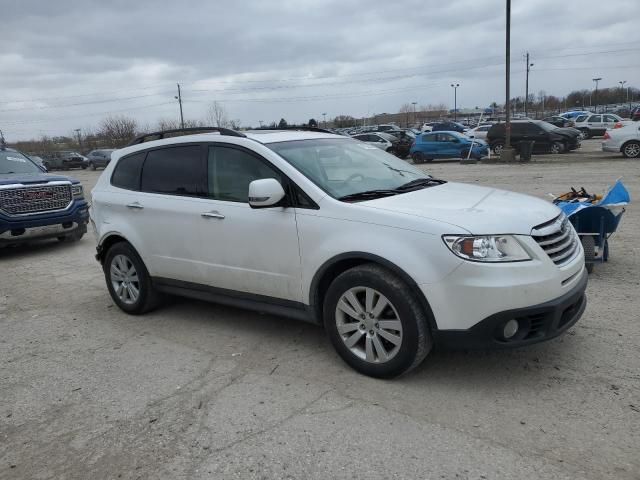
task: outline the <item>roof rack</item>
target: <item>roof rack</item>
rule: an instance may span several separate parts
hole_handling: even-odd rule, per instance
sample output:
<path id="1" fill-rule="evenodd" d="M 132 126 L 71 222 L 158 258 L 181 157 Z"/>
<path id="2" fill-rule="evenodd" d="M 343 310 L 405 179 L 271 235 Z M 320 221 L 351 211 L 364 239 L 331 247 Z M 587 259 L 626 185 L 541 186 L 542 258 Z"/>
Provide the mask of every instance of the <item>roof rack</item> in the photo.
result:
<path id="1" fill-rule="evenodd" d="M 253 130 L 257 131 L 261 131 L 265 130 L 276 131 L 288 130 L 299 131 L 309 131 L 321 133 L 327 133 L 331 134 L 335 133 L 325 129 L 316 127 L 302 126 L 293 126 L 279 127 L 262 127 Z"/>
<path id="2" fill-rule="evenodd" d="M 150 141 L 157 140 L 165 138 L 167 134 L 182 134 L 186 135 L 198 133 L 217 132 L 221 135 L 240 137 L 247 137 L 243 133 L 230 129 L 219 127 L 191 127 L 187 128 L 173 129 L 155 132 L 147 133 L 134 138 L 127 146 L 130 146 L 144 143 Z M 171 135 L 174 136 L 181 136 L 179 135 Z"/>

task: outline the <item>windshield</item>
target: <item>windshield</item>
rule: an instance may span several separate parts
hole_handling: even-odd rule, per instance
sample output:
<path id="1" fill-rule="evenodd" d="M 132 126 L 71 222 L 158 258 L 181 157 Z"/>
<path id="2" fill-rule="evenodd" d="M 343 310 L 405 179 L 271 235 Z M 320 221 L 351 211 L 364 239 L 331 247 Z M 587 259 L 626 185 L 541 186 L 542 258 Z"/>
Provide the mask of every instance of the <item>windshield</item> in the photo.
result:
<path id="1" fill-rule="evenodd" d="M 336 139 L 332 138 L 283 142 L 268 144 L 267 147 L 276 152 L 322 189 L 335 198 L 371 190 L 389 190 L 397 188 L 417 179 L 427 179 L 431 177 L 400 159 L 373 146 L 349 139 Z"/>
<path id="2" fill-rule="evenodd" d="M 14 151 L 0 150 L 0 174 L 27 173 L 43 173 L 35 164 L 22 154 Z"/>

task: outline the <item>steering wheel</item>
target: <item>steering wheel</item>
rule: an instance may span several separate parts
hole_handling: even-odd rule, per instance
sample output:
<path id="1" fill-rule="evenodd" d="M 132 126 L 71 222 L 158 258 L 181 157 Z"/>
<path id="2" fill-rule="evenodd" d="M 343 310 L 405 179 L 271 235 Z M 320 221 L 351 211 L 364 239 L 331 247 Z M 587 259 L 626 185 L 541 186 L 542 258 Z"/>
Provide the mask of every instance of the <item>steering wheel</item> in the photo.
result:
<path id="1" fill-rule="evenodd" d="M 359 177 L 363 180 L 364 180 L 365 176 L 360 173 L 355 173 L 351 175 L 346 179 L 344 180 L 343 181 L 344 184 L 349 183 L 355 179 Z"/>

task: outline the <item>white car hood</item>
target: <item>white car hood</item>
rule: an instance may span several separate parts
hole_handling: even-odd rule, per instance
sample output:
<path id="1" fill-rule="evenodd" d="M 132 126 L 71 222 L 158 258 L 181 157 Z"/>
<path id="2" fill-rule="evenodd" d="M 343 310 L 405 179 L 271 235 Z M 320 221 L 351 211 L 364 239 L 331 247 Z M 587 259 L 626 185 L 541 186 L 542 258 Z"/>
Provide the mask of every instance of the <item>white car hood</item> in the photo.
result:
<path id="1" fill-rule="evenodd" d="M 533 227 L 553 219 L 562 212 L 552 203 L 530 196 L 503 190 L 458 183 L 447 183 L 398 195 L 360 202 L 359 205 L 369 208 L 397 212 L 456 225 L 472 234 L 516 234 L 529 235 Z"/>

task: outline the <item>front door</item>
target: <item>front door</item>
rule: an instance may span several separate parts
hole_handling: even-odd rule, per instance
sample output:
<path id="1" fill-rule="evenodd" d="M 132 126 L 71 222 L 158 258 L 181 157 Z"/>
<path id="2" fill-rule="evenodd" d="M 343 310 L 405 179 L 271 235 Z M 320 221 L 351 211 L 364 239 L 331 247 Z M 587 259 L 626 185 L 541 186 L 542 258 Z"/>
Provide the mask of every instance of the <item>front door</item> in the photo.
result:
<path id="1" fill-rule="evenodd" d="M 604 134 L 606 129 L 603 125 L 602 115 L 591 115 L 588 119 L 587 125 L 588 125 L 591 134 L 596 136 Z"/>
<path id="2" fill-rule="evenodd" d="M 205 284 L 218 288 L 300 302 L 302 298 L 301 281 L 301 266 L 295 213 L 294 208 L 277 207 L 254 209 L 248 204 L 248 188 L 251 181 L 264 178 L 275 178 L 284 184 L 285 179 L 268 161 L 245 149 L 226 145 L 211 145 L 207 154 L 209 200 L 203 210 L 199 225 L 200 238 L 202 243 L 202 259 L 206 264 Z"/>

